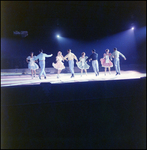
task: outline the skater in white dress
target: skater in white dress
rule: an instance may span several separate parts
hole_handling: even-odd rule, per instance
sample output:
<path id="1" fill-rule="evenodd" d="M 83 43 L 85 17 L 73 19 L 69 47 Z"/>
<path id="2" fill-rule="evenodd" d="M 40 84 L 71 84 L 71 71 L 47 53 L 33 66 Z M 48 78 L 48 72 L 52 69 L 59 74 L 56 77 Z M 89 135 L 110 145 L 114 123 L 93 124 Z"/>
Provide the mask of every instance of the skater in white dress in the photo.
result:
<path id="1" fill-rule="evenodd" d="M 59 77 L 59 75 L 64 68 L 65 70 L 65 67 L 62 61 L 64 61 L 64 58 L 61 51 L 58 51 L 56 58 L 56 63 L 52 63 L 52 66 L 56 69 L 58 70 L 57 77 L 58 79 Z"/>
<path id="2" fill-rule="evenodd" d="M 103 58 L 100 59 L 102 66 L 103 67 L 105 68 L 105 74 L 106 76 L 107 67 L 109 71 L 109 74 L 111 74 L 110 69 L 111 71 L 110 67 L 113 67 L 113 64 L 110 60 L 111 53 L 109 53 L 109 49 L 107 49 L 105 50 L 106 54 L 105 52 Z"/>
<path id="3" fill-rule="evenodd" d="M 36 69 L 39 69 L 39 67 L 35 62 L 35 60 L 36 56 L 32 56 L 35 54 L 32 52 L 31 51 L 31 56 L 28 56 L 26 59 L 27 64 L 28 62 L 28 69 L 32 70 L 31 71 L 32 79 L 34 79 L 32 78 L 36 76 Z M 34 76 L 33 74 L 34 72 Z"/>
<path id="4" fill-rule="evenodd" d="M 83 53 L 80 55 L 82 55 L 79 59 L 80 61 L 76 63 L 79 69 L 81 69 L 81 78 L 83 73 L 83 68 L 85 71 L 87 77 L 87 68 L 88 70 L 90 66 L 88 65 L 86 60 L 88 57 L 84 55 L 86 55 L 85 52 L 81 52 Z"/>

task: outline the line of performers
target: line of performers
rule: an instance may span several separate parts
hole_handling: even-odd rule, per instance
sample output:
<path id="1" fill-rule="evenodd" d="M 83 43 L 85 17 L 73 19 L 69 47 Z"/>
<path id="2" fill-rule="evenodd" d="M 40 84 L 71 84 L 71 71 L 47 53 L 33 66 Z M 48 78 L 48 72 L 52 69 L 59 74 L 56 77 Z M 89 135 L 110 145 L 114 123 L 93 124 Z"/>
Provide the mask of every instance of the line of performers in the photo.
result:
<path id="1" fill-rule="evenodd" d="M 60 76 L 60 74 L 63 69 L 65 69 L 64 63 L 63 63 L 65 60 L 68 61 L 69 67 L 71 73 L 71 77 L 72 79 L 75 75 L 74 70 L 74 58 L 76 61 L 76 63 L 79 69 L 81 69 L 81 77 L 82 75 L 84 70 L 87 76 L 87 68 L 88 70 L 90 66 L 87 63 L 87 61 L 92 61 L 92 65 L 95 75 L 98 76 L 99 74 L 99 68 L 98 57 L 98 53 L 96 53 L 95 49 L 92 50 L 92 54 L 88 57 L 87 57 L 85 52 L 82 52 L 80 59 L 79 57 L 79 62 L 75 54 L 71 52 L 71 49 L 68 49 L 67 51 L 68 53 L 64 58 L 61 51 L 58 51 L 56 58 L 56 63 L 52 63 L 52 66 L 56 69 L 58 70 L 57 77 L 58 79 Z M 39 68 L 40 65 L 41 70 L 39 74 L 39 79 L 41 79 L 41 76 L 44 75 L 44 79 L 46 79 L 45 65 L 45 61 L 46 57 L 51 57 L 54 55 L 52 54 L 48 55 L 44 53 L 43 52 L 42 48 L 39 52 L 40 53 L 36 56 L 34 56 L 33 52 L 31 52 L 31 56 L 27 56 L 26 60 L 28 64 L 28 68 L 31 70 L 32 78 L 36 76 L 36 69 L 40 69 Z M 103 75 L 106 75 L 107 67 L 109 71 L 109 74 L 111 74 L 111 69 L 109 68 L 113 67 L 112 58 L 114 58 L 114 64 L 116 72 L 116 75 L 120 75 L 120 63 L 119 56 L 122 56 L 126 61 L 126 58 L 122 53 L 118 51 L 116 47 L 112 50 L 114 50 L 113 54 L 109 53 L 109 49 L 106 49 L 102 59 L 101 57 L 100 61 L 103 68 L 104 66 L 105 70 L 105 74 Z M 37 63 L 39 59 L 39 66 L 38 67 Z"/>

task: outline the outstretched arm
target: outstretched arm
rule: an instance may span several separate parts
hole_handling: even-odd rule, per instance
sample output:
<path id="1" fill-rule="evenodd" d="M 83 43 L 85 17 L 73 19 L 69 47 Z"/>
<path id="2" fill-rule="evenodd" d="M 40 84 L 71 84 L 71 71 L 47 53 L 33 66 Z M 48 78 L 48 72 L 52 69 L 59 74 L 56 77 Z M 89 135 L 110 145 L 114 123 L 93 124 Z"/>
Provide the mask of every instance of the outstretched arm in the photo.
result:
<path id="1" fill-rule="evenodd" d="M 36 61 L 36 57 L 38 56 L 33 56 L 34 58 L 34 62 L 38 62 L 38 58 Z"/>
<path id="2" fill-rule="evenodd" d="M 126 58 L 120 51 L 119 53 L 124 59 L 125 61 L 126 59 Z"/>
<path id="3" fill-rule="evenodd" d="M 89 62 L 93 59 L 92 58 L 88 60 L 90 61 Z"/>
<path id="4" fill-rule="evenodd" d="M 52 54 L 48 55 L 46 54 L 45 53 L 45 57 L 52 57 L 54 55 Z"/>
<path id="5" fill-rule="evenodd" d="M 38 63 L 38 60 L 36 60 L 34 61 Z"/>
<path id="6" fill-rule="evenodd" d="M 38 54 L 35 58 L 35 61 L 39 59 L 39 58 Z"/>
<path id="7" fill-rule="evenodd" d="M 89 63 L 92 59 L 92 55 L 90 56 L 85 60 L 88 61 L 89 59 Z"/>

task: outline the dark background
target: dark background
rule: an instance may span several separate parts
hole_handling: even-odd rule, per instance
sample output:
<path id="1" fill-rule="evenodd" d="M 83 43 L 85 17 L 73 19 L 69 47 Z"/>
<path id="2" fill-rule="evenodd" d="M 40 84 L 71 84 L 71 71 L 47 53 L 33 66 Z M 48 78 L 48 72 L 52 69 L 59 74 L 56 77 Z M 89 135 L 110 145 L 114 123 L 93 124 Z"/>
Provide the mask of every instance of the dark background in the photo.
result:
<path id="1" fill-rule="evenodd" d="M 49 54 L 53 53 L 53 57 L 47 59 L 46 63 L 46 67 L 51 67 L 52 62 L 55 61 L 55 57 L 59 49 L 62 51 L 63 55 L 66 55 L 68 47 L 72 49 L 79 59 L 81 52 L 85 51 L 88 56 L 90 55 L 93 48 L 97 51 L 99 55 L 99 60 L 102 56 L 106 48 L 110 48 L 110 52 L 113 52 L 113 47 L 117 47 L 128 59 L 122 63 L 126 64 L 146 64 L 146 57 L 145 59 L 146 52 L 146 32 L 145 37 L 141 42 L 136 42 L 136 47 L 137 51 L 130 57 L 129 52 L 125 52 L 126 47 L 119 47 L 119 43 L 115 42 L 111 46 L 109 43 L 105 43 L 101 44 L 100 40 L 107 38 L 111 39 L 111 36 L 125 31 L 129 29 L 134 25 L 136 29 L 136 37 L 138 37 L 137 29 L 138 30 L 146 26 L 146 1 L 109 1 L 102 1 L 98 2 L 94 1 L 77 1 L 73 2 L 63 1 L 58 2 L 50 1 L 6 1 L 2 1 L 1 4 L 1 45 L 1 55 L 2 69 L 17 68 L 27 68 L 26 57 L 29 56 L 32 50 L 36 56 L 38 53 L 39 49 L 43 49 L 45 53 Z M 18 36 L 13 36 L 13 31 L 28 31 L 28 36 L 24 37 Z M 56 38 L 56 34 L 59 34 L 65 38 L 64 42 Z M 130 50 L 130 55 L 132 52 Z M 58 43 L 62 43 L 61 45 Z M 65 62 L 65 66 L 67 65 Z"/>
<path id="2" fill-rule="evenodd" d="M 141 79 L 123 80 L 97 81 L 91 82 L 84 82 L 61 84 L 40 83 L 41 85 L 2 87 L 1 113 L 2 112 L 1 118 L 2 122 L 1 127 L 1 148 L 4 149 L 146 149 L 146 85 L 146 78 L 139 78 Z"/>

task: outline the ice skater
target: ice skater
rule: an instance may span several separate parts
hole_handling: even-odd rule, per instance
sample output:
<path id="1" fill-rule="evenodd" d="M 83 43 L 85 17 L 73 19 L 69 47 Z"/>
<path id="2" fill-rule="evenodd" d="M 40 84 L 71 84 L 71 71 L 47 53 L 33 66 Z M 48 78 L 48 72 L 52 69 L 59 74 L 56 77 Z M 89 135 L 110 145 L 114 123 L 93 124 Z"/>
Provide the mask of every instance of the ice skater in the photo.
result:
<path id="1" fill-rule="evenodd" d="M 118 51 L 116 47 L 115 46 L 114 51 L 110 57 L 111 61 L 113 56 L 114 60 L 114 64 L 116 72 L 116 76 L 117 75 L 119 74 L 120 76 L 120 64 L 119 55 L 121 55 L 124 59 L 125 61 L 126 59 L 126 58 L 122 53 Z"/>
<path id="2" fill-rule="evenodd" d="M 81 69 L 81 76 L 82 78 L 83 71 L 84 69 L 87 77 L 87 68 L 88 70 L 90 66 L 88 65 L 86 60 L 88 57 L 84 55 L 86 55 L 85 52 L 81 52 L 83 53 L 80 55 L 82 55 L 79 59 L 80 61 L 76 63 L 79 69 Z"/>
<path id="3" fill-rule="evenodd" d="M 62 61 L 64 61 L 64 58 L 61 51 L 58 51 L 56 58 L 56 63 L 52 63 L 52 66 L 56 69 L 58 70 L 57 77 L 58 79 L 59 77 L 59 75 L 64 68 L 65 70 L 65 67 Z"/>
<path id="4" fill-rule="evenodd" d="M 110 67 L 113 67 L 113 64 L 110 60 L 111 53 L 109 53 L 109 49 L 106 49 L 105 52 L 107 53 L 104 53 L 103 58 L 100 59 L 102 66 L 103 67 L 105 68 L 105 74 L 106 76 L 107 67 L 109 71 L 109 74 L 111 74 L 110 69 Z"/>
<path id="5" fill-rule="evenodd" d="M 68 54 L 63 58 L 67 61 L 68 61 L 70 71 L 72 75 L 71 76 L 72 79 L 74 76 L 74 58 L 78 63 L 78 60 L 75 54 L 71 52 L 71 49 L 69 49 L 67 50 Z"/>
<path id="6" fill-rule="evenodd" d="M 42 52 L 44 51 L 41 49 L 39 51 L 40 54 L 36 56 L 36 60 L 39 59 L 39 63 L 41 70 L 40 74 L 39 75 L 39 79 L 41 79 L 42 73 L 44 75 L 44 79 L 46 79 L 45 65 L 45 59 L 46 57 L 50 57 L 54 55 L 53 54 L 49 55 L 48 55 Z"/>
<path id="7" fill-rule="evenodd" d="M 98 54 L 97 54 L 95 49 L 92 50 L 92 55 L 88 58 L 86 59 L 89 60 L 89 63 L 92 59 L 92 66 L 96 76 L 100 75 L 99 74 L 99 67 L 98 58 Z"/>
<path id="8" fill-rule="evenodd" d="M 35 62 L 35 60 L 36 56 L 32 56 L 35 54 L 33 52 L 29 53 L 32 54 L 26 58 L 26 62 L 28 63 L 28 69 L 32 70 L 31 71 L 32 79 L 34 78 L 32 77 L 36 77 L 36 70 L 40 68 L 39 67 Z M 33 76 L 33 74 L 34 74 L 34 75 Z"/>

